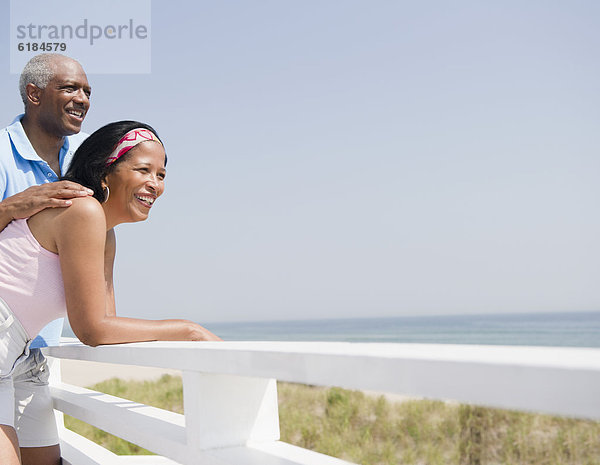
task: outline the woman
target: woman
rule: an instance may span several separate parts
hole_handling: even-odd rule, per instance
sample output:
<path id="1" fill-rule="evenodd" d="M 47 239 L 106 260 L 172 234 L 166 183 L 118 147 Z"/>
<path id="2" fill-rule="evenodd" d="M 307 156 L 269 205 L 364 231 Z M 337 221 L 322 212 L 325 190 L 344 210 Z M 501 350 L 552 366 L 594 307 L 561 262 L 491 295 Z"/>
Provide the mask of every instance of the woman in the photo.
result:
<path id="1" fill-rule="evenodd" d="M 118 224 L 145 220 L 155 201 L 164 191 L 166 156 L 162 143 L 151 126 L 133 121 L 124 121 L 109 124 L 90 135 L 77 151 L 65 177 L 92 189 L 95 196 L 75 199 L 67 209 L 46 209 L 27 219 L 15 220 L 0 233 L 0 457 L 2 463 L 19 464 L 17 439 L 14 429 L 14 402 L 10 377 L 11 371 L 28 352 L 30 342 L 47 323 L 66 314 L 73 331 L 84 344 L 92 345 L 161 340 L 220 340 L 217 336 L 196 323 L 184 320 L 150 320 L 116 317 L 112 287 L 112 261 L 106 266 L 107 249 L 114 246 L 111 231 Z"/>

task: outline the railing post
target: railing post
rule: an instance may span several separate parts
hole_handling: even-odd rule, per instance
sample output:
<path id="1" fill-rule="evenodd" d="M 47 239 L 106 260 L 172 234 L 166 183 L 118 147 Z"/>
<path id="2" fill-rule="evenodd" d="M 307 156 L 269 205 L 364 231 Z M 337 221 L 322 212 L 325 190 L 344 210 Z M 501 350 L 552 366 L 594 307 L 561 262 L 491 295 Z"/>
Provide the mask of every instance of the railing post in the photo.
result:
<path id="1" fill-rule="evenodd" d="M 46 357 L 48 366 L 49 374 L 49 385 L 56 385 L 60 384 L 62 380 L 61 373 L 61 360 L 57 358 L 51 357 Z M 54 411 L 59 435 L 64 428 L 64 416 L 63 412 L 55 409 Z"/>
<path id="2" fill-rule="evenodd" d="M 183 371 L 184 406 L 189 460 L 190 465 L 201 451 L 216 448 L 246 445 L 247 441 L 260 442 L 275 441 L 279 439 L 279 428 L 276 380 L 241 376 L 200 373 L 201 372 Z"/>

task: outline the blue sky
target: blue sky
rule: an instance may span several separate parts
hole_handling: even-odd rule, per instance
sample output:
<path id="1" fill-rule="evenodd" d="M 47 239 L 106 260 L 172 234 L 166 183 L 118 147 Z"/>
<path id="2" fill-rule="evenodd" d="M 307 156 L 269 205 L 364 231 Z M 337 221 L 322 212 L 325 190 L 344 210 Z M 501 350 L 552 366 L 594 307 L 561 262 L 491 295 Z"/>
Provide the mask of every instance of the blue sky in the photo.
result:
<path id="1" fill-rule="evenodd" d="M 598 211 L 600 161 L 598 156 L 600 111 L 598 48 L 600 4 L 592 1 L 556 2 L 517 2 L 267 1 L 182 2 L 152 1 L 152 74 L 88 75 L 94 94 L 84 130 L 89 133 L 111 120 L 136 119 L 150 123 L 160 132 L 169 153 L 167 188 L 146 223 L 119 226 L 116 272 L 117 308 L 122 315 L 157 318 L 182 316 L 199 322 L 476 313 L 600 310 L 600 215 Z M 0 83 L 5 125 L 21 110 L 16 76 L 9 73 L 8 39 L 0 53 L 4 65 Z"/>

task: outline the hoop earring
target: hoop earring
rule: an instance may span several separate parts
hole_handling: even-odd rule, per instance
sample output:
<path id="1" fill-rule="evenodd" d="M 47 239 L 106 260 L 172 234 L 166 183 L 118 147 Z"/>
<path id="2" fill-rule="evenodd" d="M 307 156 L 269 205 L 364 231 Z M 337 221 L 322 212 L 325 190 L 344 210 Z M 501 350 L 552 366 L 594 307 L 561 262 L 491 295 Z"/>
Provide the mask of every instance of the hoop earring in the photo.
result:
<path id="1" fill-rule="evenodd" d="M 104 196 L 105 194 L 105 198 L 103 202 L 104 203 L 106 203 L 108 200 L 110 195 L 110 191 L 108 186 L 105 186 L 103 190 Z"/>

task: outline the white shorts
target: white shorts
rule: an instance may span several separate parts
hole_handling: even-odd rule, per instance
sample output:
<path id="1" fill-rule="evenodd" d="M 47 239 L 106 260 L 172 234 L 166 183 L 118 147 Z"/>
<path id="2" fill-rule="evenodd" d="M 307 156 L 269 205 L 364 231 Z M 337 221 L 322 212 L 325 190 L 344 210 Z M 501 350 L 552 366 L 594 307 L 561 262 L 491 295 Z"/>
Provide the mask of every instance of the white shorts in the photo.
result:
<path id="1" fill-rule="evenodd" d="M 48 385 L 49 371 L 44 356 L 39 349 L 29 349 L 31 341 L 21 324 L 8 307 L 0 297 L 0 424 L 12 426 L 17 432 L 20 447 L 41 447 L 54 445 L 59 443 L 58 432 Z"/>

